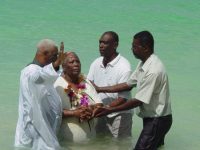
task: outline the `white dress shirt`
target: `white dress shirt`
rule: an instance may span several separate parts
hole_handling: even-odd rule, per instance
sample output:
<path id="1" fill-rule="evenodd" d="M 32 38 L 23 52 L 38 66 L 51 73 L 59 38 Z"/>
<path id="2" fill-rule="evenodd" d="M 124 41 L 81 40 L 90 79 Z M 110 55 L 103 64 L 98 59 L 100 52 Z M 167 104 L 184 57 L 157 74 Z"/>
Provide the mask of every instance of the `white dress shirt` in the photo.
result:
<path id="1" fill-rule="evenodd" d="M 135 98 L 143 102 L 143 104 L 140 108 L 138 115 L 143 118 L 146 117 L 154 117 L 165 116 L 171 114 L 171 104 L 170 99 L 169 88 L 168 77 L 164 66 L 160 59 L 155 55 L 153 53 L 146 61 L 145 63 L 139 62 L 139 64 L 127 83 L 131 85 L 135 84 L 137 81 L 137 89 L 136 93 Z"/>

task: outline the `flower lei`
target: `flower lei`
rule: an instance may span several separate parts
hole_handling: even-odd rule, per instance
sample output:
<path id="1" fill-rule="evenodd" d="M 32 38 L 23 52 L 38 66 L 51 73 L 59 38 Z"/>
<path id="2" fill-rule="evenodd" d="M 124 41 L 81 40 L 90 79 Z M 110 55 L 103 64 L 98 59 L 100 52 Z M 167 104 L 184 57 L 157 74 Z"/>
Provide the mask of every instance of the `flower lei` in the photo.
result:
<path id="1" fill-rule="evenodd" d="M 75 109 L 76 107 L 83 106 L 88 106 L 89 104 L 89 98 L 94 101 L 89 95 L 85 93 L 86 85 L 85 83 L 86 81 L 83 75 L 80 75 L 78 83 L 80 84 L 76 84 L 75 87 L 78 90 L 75 90 L 72 88 L 72 84 L 69 83 L 66 89 L 63 90 L 66 92 L 70 99 L 71 107 L 71 108 Z M 88 126 L 89 126 L 91 132 L 91 129 L 90 120 L 86 121 L 88 122 Z"/>
<path id="2" fill-rule="evenodd" d="M 86 87 L 85 80 L 82 74 L 79 78 L 79 84 L 75 84 L 75 88 L 78 90 L 75 90 L 72 88 L 72 84 L 69 83 L 66 89 L 63 90 L 66 92 L 69 97 L 71 105 L 71 108 L 75 108 L 81 106 L 88 106 L 89 104 L 89 94 L 88 96 L 85 92 Z"/>

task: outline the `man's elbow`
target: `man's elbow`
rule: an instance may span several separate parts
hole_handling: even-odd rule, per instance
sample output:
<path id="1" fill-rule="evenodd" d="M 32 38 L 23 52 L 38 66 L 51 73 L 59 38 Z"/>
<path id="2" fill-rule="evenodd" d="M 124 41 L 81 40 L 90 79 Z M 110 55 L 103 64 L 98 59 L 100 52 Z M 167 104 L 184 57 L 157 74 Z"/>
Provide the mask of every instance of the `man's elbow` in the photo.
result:
<path id="1" fill-rule="evenodd" d="M 135 104 L 136 106 L 140 106 L 143 105 L 143 102 L 139 100 L 135 99 L 134 98 Z"/>
<path id="2" fill-rule="evenodd" d="M 127 86 L 127 91 L 131 91 L 133 88 L 133 86 Z"/>

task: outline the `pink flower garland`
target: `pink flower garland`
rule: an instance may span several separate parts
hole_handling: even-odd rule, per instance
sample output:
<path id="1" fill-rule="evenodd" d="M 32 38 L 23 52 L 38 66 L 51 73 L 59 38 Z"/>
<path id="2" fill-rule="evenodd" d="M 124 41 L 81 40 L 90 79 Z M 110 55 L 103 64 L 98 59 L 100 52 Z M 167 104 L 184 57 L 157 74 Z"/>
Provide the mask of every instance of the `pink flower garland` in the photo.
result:
<path id="1" fill-rule="evenodd" d="M 64 89 L 68 96 L 69 96 L 71 104 L 71 107 L 76 106 L 76 107 L 81 106 L 88 106 L 89 104 L 89 100 L 88 95 L 83 91 L 87 88 L 86 87 L 85 83 L 79 83 L 81 84 L 77 84 L 76 87 L 78 89 L 77 92 L 75 92 L 70 84 L 68 86 L 66 89 Z"/>

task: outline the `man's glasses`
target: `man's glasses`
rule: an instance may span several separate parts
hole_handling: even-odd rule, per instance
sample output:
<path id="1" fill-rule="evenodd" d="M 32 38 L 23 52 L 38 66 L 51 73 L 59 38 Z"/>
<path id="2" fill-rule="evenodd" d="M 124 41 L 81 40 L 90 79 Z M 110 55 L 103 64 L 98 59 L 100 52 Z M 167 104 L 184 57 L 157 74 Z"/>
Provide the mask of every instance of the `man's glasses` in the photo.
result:
<path id="1" fill-rule="evenodd" d="M 140 49 L 144 47 L 140 45 L 132 45 L 131 50 L 138 48 L 140 48 Z"/>

